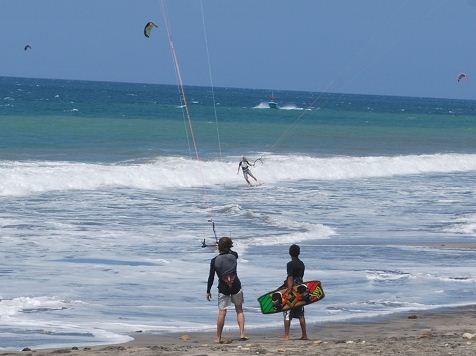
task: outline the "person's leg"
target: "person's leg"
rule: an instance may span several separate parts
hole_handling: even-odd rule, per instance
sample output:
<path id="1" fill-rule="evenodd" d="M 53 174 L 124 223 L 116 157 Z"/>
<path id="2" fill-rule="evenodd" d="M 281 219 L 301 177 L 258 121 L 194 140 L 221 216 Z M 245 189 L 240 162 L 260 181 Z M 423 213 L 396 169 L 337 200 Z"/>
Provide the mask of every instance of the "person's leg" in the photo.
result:
<path id="1" fill-rule="evenodd" d="M 303 315 L 299 317 L 300 324 L 302 333 L 301 340 L 308 340 L 307 332 L 306 328 L 306 324 L 304 315 Z"/>
<path id="2" fill-rule="evenodd" d="M 225 319 L 227 312 L 227 307 L 231 305 L 231 296 L 218 293 L 218 308 L 217 329 L 216 342 L 219 343 L 222 341 L 222 333 L 225 321 Z"/>
<path id="3" fill-rule="evenodd" d="M 222 333 L 225 321 L 225 319 L 227 311 L 226 309 L 219 309 L 217 321 L 217 333 L 216 342 L 219 343 L 221 342 L 222 338 Z"/>
<path id="4" fill-rule="evenodd" d="M 291 322 L 292 321 L 284 319 L 284 335 L 283 339 L 286 341 L 290 340 L 289 339 L 289 335 Z"/>
<path id="5" fill-rule="evenodd" d="M 235 305 L 235 309 L 237 314 L 237 320 L 240 332 L 240 339 L 244 339 L 246 338 L 245 333 L 245 319 L 243 310 L 242 305 Z"/>
<path id="6" fill-rule="evenodd" d="M 249 186 L 250 185 L 251 187 L 251 184 L 248 178 L 248 173 L 245 171 L 243 171 L 243 175 L 245 179 Z"/>
<path id="7" fill-rule="evenodd" d="M 283 311 L 284 325 L 284 333 L 283 340 L 285 341 L 289 340 L 289 336 L 291 320 L 290 315 L 290 310 L 286 310 L 288 311 Z"/>
<path id="8" fill-rule="evenodd" d="M 256 182 L 257 180 L 253 175 L 250 170 L 249 172 L 248 170 L 248 173 Z"/>

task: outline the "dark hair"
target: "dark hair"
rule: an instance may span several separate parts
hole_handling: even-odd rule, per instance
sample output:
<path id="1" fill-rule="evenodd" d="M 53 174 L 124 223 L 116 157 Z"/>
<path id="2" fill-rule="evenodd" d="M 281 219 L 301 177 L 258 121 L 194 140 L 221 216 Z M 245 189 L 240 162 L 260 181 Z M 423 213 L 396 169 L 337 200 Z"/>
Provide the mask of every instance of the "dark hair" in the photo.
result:
<path id="1" fill-rule="evenodd" d="M 290 256 L 294 257 L 298 257 L 300 253 L 300 247 L 298 245 L 294 244 L 290 246 L 289 251 Z"/>
<path id="2" fill-rule="evenodd" d="M 219 252 L 227 252 L 233 247 L 233 243 L 230 237 L 221 237 L 218 242 L 218 248 Z"/>

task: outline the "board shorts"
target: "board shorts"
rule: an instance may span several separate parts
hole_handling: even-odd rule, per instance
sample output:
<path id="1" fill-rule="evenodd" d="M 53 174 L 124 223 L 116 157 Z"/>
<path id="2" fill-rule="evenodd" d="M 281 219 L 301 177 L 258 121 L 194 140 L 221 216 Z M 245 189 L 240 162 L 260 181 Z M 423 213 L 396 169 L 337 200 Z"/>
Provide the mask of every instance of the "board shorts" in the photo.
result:
<path id="1" fill-rule="evenodd" d="M 286 310 L 288 311 L 283 311 L 283 316 L 285 321 L 289 321 L 295 318 L 305 317 L 304 316 L 304 307 L 299 307 L 301 308 L 297 308 Z"/>
<path id="2" fill-rule="evenodd" d="M 218 293 L 218 307 L 220 310 L 224 310 L 231 306 L 233 304 L 236 306 L 240 306 L 242 305 L 244 301 L 243 292 L 241 289 L 238 293 L 231 295 L 227 295 L 220 293 Z"/>

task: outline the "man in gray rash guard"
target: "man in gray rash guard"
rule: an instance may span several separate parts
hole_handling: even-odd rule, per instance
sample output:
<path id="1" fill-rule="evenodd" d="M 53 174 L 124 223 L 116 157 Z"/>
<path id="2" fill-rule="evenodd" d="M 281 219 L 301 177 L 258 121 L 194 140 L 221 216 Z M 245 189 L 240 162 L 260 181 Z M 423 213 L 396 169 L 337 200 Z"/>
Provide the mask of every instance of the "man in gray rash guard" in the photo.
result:
<path id="1" fill-rule="evenodd" d="M 240 332 L 240 341 L 247 340 L 244 330 L 245 320 L 242 306 L 243 302 L 243 293 L 241 289 L 241 283 L 237 275 L 237 264 L 238 254 L 230 249 L 233 245 L 231 238 L 227 237 L 222 237 L 218 242 L 218 246 L 219 254 L 211 260 L 210 266 L 210 270 L 207 287 L 207 300 L 211 301 L 211 290 L 214 280 L 215 272 L 219 278 L 218 287 L 218 305 L 217 334 L 216 343 L 223 343 L 222 335 L 227 309 L 233 302 L 237 316 L 237 320 Z"/>

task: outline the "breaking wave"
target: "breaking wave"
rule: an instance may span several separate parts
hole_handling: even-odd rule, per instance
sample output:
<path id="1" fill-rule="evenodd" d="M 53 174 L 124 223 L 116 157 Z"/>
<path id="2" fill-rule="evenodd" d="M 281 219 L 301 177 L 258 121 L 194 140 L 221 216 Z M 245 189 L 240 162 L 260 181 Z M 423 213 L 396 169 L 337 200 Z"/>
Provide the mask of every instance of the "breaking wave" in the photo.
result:
<path id="1" fill-rule="evenodd" d="M 245 242 L 234 248 L 241 255 L 251 246 L 270 246 L 297 243 L 301 243 L 307 241 L 322 239 L 327 239 L 336 234 L 332 228 L 322 224 L 301 222 L 288 219 L 281 215 L 278 217 L 271 215 L 257 212 L 247 209 L 243 209 L 239 204 L 230 204 L 219 208 L 214 208 L 215 211 L 231 215 L 241 215 L 248 219 L 260 221 L 267 226 L 276 228 L 286 232 L 278 234 L 272 234 L 264 236 L 245 238 L 238 239 L 241 242 Z"/>
<path id="2" fill-rule="evenodd" d="M 284 110 L 296 110 L 300 111 L 305 110 L 303 107 L 299 107 L 293 104 L 287 104 L 281 107 L 279 107 L 279 109 Z"/>
<path id="3" fill-rule="evenodd" d="M 464 235 L 476 235 L 476 214 L 472 214 L 460 218 L 456 220 L 456 222 L 450 227 L 449 227 L 444 230 L 446 232 L 454 233 Z"/>
<path id="4" fill-rule="evenodd" d="M 121 187 L 156 190 L 175 188 L 188 188 L 218 185 L 243 185 L 243 179 L 236 174 L 237 159 L 233 157 L 225 161 L 197 161 L 180 157 L 162 157 L 152 162 L 146 163 L 97 164 L 83 163 L 38 161 L 32 162 L 0 161 L 0 196 L 18 196 L 53 191 L 80 190 L 92 190 L 115 187 Z M 281 181 L 354 179 L 405 175 L 476 171 L 476 154 L 436 154 L 426 155 L 360 157 L 342 157 L 320 158 L 294 155 L 284 156 L 272 155 L 264 157 L 264 164 L 255 166 L 253 170 L 262 183 L 273 184 Z"/>
<path id="5" fill-rule="evenodd" d="M 269 104 L 266 102 L 262 102 L 252 108 L 256 109 L 270 109 Z"/>

